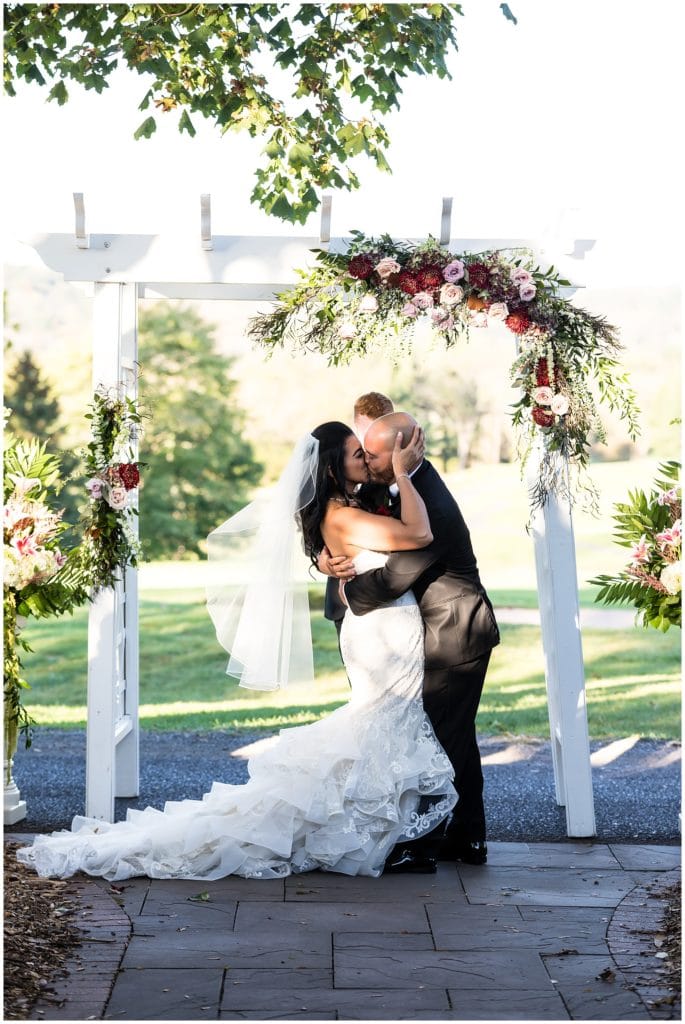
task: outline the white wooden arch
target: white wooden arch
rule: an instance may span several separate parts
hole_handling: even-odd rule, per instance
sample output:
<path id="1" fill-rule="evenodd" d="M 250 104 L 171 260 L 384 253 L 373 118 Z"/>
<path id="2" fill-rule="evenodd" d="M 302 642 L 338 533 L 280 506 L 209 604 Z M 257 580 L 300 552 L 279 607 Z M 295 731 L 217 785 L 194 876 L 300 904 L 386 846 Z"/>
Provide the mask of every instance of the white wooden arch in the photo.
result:
<path id="1" fill-rule="evenodd" d="M 330 237 L 331 199 L 323 198 L 320 237 L 282 237 L 213 235 L 209 195 L 200 196 L 200 233 L 193 238 L 127 234 L 87 235 L 83 194 L 75 194 L 76 234 L 45 234 L 31 243 L 46 266 L 68 280 L 93 283 L 93 385 L 113 386 L 124 380 L 129 394 L 136 394 L 137 304 L 140 298 L 268 300 L 296 283 L 295 269 L 308 265 L 312 248 L 340 249 L 347 239 Z M 533 531 L 557 803 L 565 807 L 568 836 L 593 837 L 595 826 L 573 529 L 570 507 L 554 496 L 534 519 Z M 138 659 L 138 611 L 137 572 L 129 568 L 121 585 L 101 595 L 91 606 L 89 618 L 86 815 L 113 821 L 115 797 L 135 797 L 139 794 Z M 456 252 L 523 247 L 532 249 L 543 263 L 552 263 L 573 281 L 575 268 L 592 242 L 574 242 L 575 260 L 559 252 L 545 253 L 539 242 L 525 239 L 458 239 L 451 237 L 451 199 L 444 199 L 438 238 Z"/>

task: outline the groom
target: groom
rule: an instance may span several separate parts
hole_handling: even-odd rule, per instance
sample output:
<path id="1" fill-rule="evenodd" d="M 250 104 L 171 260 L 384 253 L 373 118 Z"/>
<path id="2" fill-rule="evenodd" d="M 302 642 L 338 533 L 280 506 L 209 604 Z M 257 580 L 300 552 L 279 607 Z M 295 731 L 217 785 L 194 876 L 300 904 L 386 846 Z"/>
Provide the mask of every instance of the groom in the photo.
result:
<path id="1" fill-rule="evenodd" d="M 411 588 L 416 596 L 425 624 L 425 668 L 423 698 L 425 710 L 455 770 L 455 787 L 460 799 L 439 846 L 432 836 L 393 850 L 386 864 L 386 872 L 434 872 L 435 858 L 483 865 L 487 859 L 482 772 L 475 730 L 475 719 L 492 648 L 501 641 L 492 606 L 480 580 L 469 532 L 458 505 L 432 465 L 426 459 L 411 475 L 413 484 L 425 502 L 434 539 L 426 549 L 391 553 L 385 566 L 348 580 L 343 584 L 346 601 L 355 615 L 362 615 L 393 600 Z M 415 421 L 405 413 L 389 413 L 372 422 L 365 433 L 364 446 L 371 480 L 397 492 L 392 467 L 392 450 L 398 431 L 411 431 Z"/>

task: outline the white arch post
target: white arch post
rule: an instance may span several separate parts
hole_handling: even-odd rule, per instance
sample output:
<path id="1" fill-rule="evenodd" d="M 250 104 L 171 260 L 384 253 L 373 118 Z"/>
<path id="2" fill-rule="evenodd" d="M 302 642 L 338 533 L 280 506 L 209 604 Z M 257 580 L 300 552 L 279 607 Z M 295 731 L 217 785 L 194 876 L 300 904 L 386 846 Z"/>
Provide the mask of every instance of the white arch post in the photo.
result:
<path id="1" fill-rule="evenodd" d="M 114 821 L 114 797 L 135 797 L 139 794 L 138 582 L 136 569 L 128 568 L 116 587 L 101 591 L 90 607 L 88 635 L 88 716 L 86 766 L 86 816 Z M 137 397 L 137 287 L 136 283 L 96 282 L 94 287 L 93 320 L 93 387 L 103 386 L 116 389 L 131 398 Z M 131 527 L 137 532 L 137 516 Z"/>
<path id="2" fill-rule="evenodd" d="M 84 206 L 77 204 L 77 235 L 47 234 L 31 242 L 45 264 L 68 280 L 94 283 L 94 383 L 114 386 L 125 379 L 130 395 L 135 393 L 137 298 L 224 299 L 268 300 L 297 283 L 296 269 L 310 264 L 312 248 L 345 249 L 347 239 L 330 237 L 330 202 L 324 202 L 320 237 L 241 237 L 212 235 L 210 196 L 201 196 L 201 230 L 196 238 L 131 235 L 85 235 Z M 553 495 L 534 521 L 533 528 L 557 800 L 566 809 L 568 836 L 589 838 L 595 831 L 573 533 L 570 508 Z M 138 792 L 138 632 L 137 571 L 128 569 L 125 580 L 116 590 L 103 593 L 91 608 L 89 626 L 88 717 L 86 814 L 113 821 L 115 796 L 135 796 Z M 535 241 L 523 239 L 450 239 L 451 199 L 444 199 L 439 237 L 455 251 L 477 252 L 488 249 L 541 248 Z M 575 277 L 572 259 L 553 260 L 569 279 Z M 581 257 L 588 245 L 575 245 Z"/>

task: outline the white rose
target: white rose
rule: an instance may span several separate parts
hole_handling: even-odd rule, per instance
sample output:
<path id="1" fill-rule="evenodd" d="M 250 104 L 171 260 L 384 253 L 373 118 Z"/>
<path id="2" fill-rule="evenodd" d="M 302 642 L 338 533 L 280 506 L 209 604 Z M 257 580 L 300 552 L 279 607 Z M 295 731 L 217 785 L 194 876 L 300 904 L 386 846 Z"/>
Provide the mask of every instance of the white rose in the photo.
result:
<path id="1" fill-rule="evenodd" d="M 509 311 L 505 302 L 495 302 L 490 305 L 488 312 L 489 319 L 496 321 L 503 321 L 509 316 Z"/>
<path id="2" fill-rule="evenodd" d="M 551 405 L 554 396 L 550 388 L 546 386 L 537 387 L 533 392 L 533 400 L 539 405 L 543 405 L 547 406 Z"/>
<path id="3" fill-rule="evenodd" d="M 439 299 L 442 304 L 446 306 L 452 306 L 462 301 L 464 296 L 464 291 L 461 286 L 450 283 L 446 283 L 441 287 Z"/>
<path id="4" fill-rule="evenodd" d="M 127 505 L 127 493 L 124 487 L 117 487 L 119 486 L 109 488 L 105 496 L 107 502 L 111 508 L 117 511 L 123 510 Z"/>
<path id="5" fill-rule="evenodd" d="M 665 586 L 669 594 L 676 595 L 681 592 L 682 586 L 682 572 L 681 561 L 676 561 L 665 566 L 661 573 L 660 578 L 661 583 Z"/>
<path id="6" fill-rule="evenodd" d="M 377 311 L 378 307 L 378 302 L 376 298 L 373 294 L 366 294 L 362 299 L 359 306 L 359 311 L 366 313 L 373 313 Z"/>
<path id="7" fill-rule="evenodd" d="M 478 310 L 476 311 L 471 311 L 469 315 L 469 321 L 470 325 L 480 328 L 488 326 L 488 316 L 486 311 L 482 310 Z"/>
<path id="8" fill-rule="evenodd" d="M 338 330 L 338 335 L 340 338 L 348 340 L 354 338 L 357 332 L 354 323 L 348 321 L 341 324 Z"/>
<path id="9" fill-rule="evenodd" d="M 556 393 L 551 400 L 551 411 L 557 415 L 565 415 L 569 410 L 569 402 L 566 396 L 560 393 Z"/>

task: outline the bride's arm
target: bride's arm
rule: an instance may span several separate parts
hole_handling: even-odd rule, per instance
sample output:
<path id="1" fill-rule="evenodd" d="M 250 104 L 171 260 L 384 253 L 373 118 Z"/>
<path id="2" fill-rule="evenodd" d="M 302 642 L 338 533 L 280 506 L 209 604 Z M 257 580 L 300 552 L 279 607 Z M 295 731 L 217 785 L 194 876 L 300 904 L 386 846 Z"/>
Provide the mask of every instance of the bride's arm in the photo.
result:
<path id="1" fill-rule="evenodd" d="M 332 506 L 326 516 L 323 524 L 324 540 L 329 533 L 330 539 L 329 548 L 346 552 L 351 547 L 365 548 L 382 551 L 403 551 L 420 549 L 430 544 L 433 539 L 425 504 L 411 482 L 407 470 L 415 461 L 409 448 L 400 449 L 401 434 L 398 435 L 393 452 L 393 467 L 401 501 L 401 518 L 397 520 L 391 517 L 372 514 L 351 506 Z"/>

